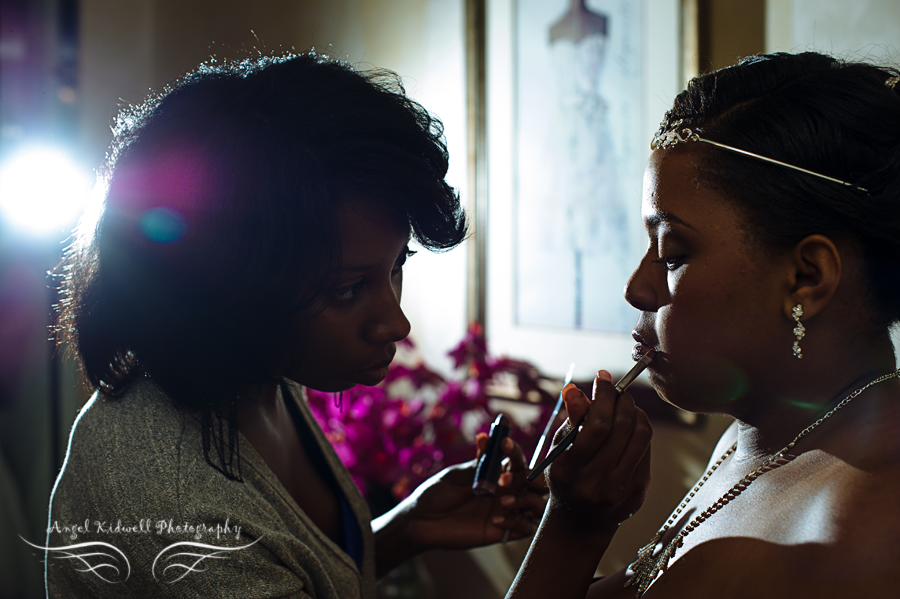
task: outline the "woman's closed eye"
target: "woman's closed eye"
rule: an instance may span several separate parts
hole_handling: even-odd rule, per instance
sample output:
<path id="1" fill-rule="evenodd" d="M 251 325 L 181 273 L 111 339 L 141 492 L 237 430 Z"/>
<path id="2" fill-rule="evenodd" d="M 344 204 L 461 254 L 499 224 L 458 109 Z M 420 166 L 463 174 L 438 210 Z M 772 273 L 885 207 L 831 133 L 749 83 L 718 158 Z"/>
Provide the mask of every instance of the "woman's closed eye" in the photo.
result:
<path id="1" fill-rule="evenodd" d="M 670 256 L 661 257 L 652 261 L 653 263 L 658 264 L 664 264 L 667 270 L 673 271 L 680 267 L 683 263 L 686 257 L 685 255 L 674 255 Z"/>

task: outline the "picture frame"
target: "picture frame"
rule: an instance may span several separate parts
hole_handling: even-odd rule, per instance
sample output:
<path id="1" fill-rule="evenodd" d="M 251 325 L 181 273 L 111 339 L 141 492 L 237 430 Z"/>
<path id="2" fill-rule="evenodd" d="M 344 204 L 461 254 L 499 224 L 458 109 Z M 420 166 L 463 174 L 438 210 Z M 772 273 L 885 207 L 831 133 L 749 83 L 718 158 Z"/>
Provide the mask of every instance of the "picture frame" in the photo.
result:
<path id="1" fill-rule="evenodd" d="M 540 128 L 537 123 L 544 115 L 551 118 L 552 110 L 525 106 L 552 84 L 554 73 L 529 88 L 523 81 L 541 66 L 539 57 L 523 65 L 523 35 L 536 31 L 543 17 L 547 32 L 580 0 L 487 0 L 485 4 L 484 64 L 485 130 L 470 129 L 470 136 L 482 140 L 483 151 L 475 153 L 473 166 L 482 177 L 471 191 L 478 209 L 475 229 L 485 247 L 481 262 L 472 260 L 473 269 L 480 267 L 484 307 L 483 320 L 491 353 L 529 361 L 545 374 L 560 377 L 574 361 L 576 380 L 592 379 L 599 368 L 622 373 L 632 366 L 631 352 L 634 345 L 630 332 L 639 312 L 627 306 L 621 293 L 627 276 L 620 273 L 635 266 L 647 243 L 640 217 L 642 167 L 650 153 L 649 142 L 664 114 L 683 85 L 686 46 L 683 34 L 687 2 L 680 0 L 586 0 L 581 7 L 608 16 L 610 41 L 617 26 L 620 35 L 624 28 L 622 15 L 630 15 L 630 52 L 619 49 L 619 60 L 638 66 L 639 81 L 626 100 L 634 110 L 627 128 L 632 156 L 627 176 L 615 176 L 616 195 L 628 209 L 618 217 L 631 260 L 606 260 L 620 271 L 615 277 L 607 276 L 597 263 L 582 273 L 582 306 L 585 316 L 580 323 L 549 322 L 561 311 L 573 311 L 566 304 L 575 294 L 570 276 L 563 276 L 569 261 L 545 257 L 540 248 L 523 258 L 531 238 L 523 240 L 522 207 L 534 213 L 534 206 L 523 203 L 523 183 L 527 192 L 540 184 L 534 182 L 570 167 L 573 160 L 548 151 L 542 141 L 556 134 L 556 124 L 543 124 L 544 137 L 534 136 L 527 145 L 521 138 Z M 572 213 L 559 199 L 547 194 L 549 204 L 538 214 L 526 214 L 532 221 L 532 231 L 558 230 L 565 221 L 559 212 Z M 590 303 L 599 291 L 605 296 L 605 303 L 617 310 L 631 310 L 634 318 L 628 326 L 626 313 L 612 326 L 602 323 L 603 313 Z M 523 317 L 522 288 L 527 286 L 538 295 L 531 304 L 533 315 Z M 589 139 L 590 131 L 576 129 L 574 135 Z M 595 326 L 587 326 L 590 309 L 594 309 Z M 544 153 L 544 157 L 523 157 L 523 152 Z M 534 118 L 522 121 L 523 110 L 530 110 Z M 591 190 L 599 189 L 601 178 L 587 185 Z M 548 44 L 532 34 L 530 44 Z M 552 190 L 555 184 L 544 182 L 543 187 Z M 522 176 L 523 164 L 529 177 Z"/>

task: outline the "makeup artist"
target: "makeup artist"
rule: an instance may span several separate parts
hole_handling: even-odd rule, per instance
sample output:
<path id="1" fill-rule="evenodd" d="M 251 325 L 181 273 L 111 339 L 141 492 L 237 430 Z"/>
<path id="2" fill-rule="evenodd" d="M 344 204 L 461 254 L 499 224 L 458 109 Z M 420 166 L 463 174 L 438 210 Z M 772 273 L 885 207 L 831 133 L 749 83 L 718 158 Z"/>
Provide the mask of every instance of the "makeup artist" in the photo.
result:
<path id="1" fill-rule="evenodd" d="M 900 320 L 900 77 L 897 69 L 844 61 L 816 53 L 752 56 L 729 68 L 695 78 L 676 99 L 654 140 L 644 179 L 642 215 L 650 243 L 624 291 L 627 301 L 642 312 L 635 328 L 636 354 L 657 350 L 648 370 L 652 384 L 663 399 L 687 411 L 730 414 L 735 422 L 723 435 L 703 476 L 626 570 L 591 584 L 593 572 L 621 519 L 636 505 L 646 470 L 638 454 L 647 432 L 618 417 L 633 408 L 612 403 L 611 383 L 598 379 L 593 404 L 574 388 L 565 390 L 571 420 L 587 415 L 585 429 L 548 471 L 551 498 L 529 554 L 508 597 L 696 598 L 701 597 L 836 598 L 896 596 L 900 545 L 900 382 L 889 328 Z"/>
<path id="2" fill-rule="evenodd" d="M 79 414 L 51 500 L 46 555 L 48 597 L 374 597 L 376 578 L 403 560 L 429 548 L 467 548 L 531 534 L 534 527 L 522 513 L 543 511 L 540 485 L 525 487 L 522 451 L 510 441 L 502 448 L 512 461 L 496 497 L 472 494 L 474 463 L 453 467 L 433 477 L 394 510 L 372 522 L 365 501 L 307 409 L 304 386 L 339 394 L 356 384 L 375 385 L 385 377 L 397 343 L 411 331 L 399 301 L 410 239 L 431 250 L 448 250 L 463 241 L 467 226 L 457 193 L 443 180 L 449 164 L 441 123 L 405 95 L 397 76 L 386 71 L 355 72 L 349 65 L 310 53 L 204 64 L 163 92 L 121 112 L 103 172 L 103 208 L 82 223 L 64 264 L 58 336 L 74 352 L 95 395 Z"/>

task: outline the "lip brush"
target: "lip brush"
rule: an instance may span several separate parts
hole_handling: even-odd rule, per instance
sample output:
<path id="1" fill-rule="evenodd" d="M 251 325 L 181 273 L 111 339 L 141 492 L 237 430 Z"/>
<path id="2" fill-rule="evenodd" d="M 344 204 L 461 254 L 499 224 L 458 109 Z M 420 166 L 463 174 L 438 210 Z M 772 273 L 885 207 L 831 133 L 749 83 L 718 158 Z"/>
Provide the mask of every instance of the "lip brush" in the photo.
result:
<path id="1" fill-rule="evenodd" d="M 542 462 L 527 475 L 526 480 L 532 481 L 542 472 L 560 455 L 574 442 L 582 423 L 581 422 L 573 428 L 547 456 Z M 637 377 L 651 362 L 655 353 L 654 348 L 645 353 L 630 371 L 616 383 L 615 388 L 616 393 L 615 397 L 618 398 Z"/>
<path id="2" fill-rule="evenodd" d="M 552 413 L 539 440 L 529 465 L 529 469 L 534 469 L 543 448 L 543 446 L 551 430 L 552 425 L 561 408 L 564 403 L 562 395 L 562 391 L 560 391 L 559 397 Z M 567 372 L 564 382 L 563 388 L 571 382 L 576 364 L 572 363 Z"/>

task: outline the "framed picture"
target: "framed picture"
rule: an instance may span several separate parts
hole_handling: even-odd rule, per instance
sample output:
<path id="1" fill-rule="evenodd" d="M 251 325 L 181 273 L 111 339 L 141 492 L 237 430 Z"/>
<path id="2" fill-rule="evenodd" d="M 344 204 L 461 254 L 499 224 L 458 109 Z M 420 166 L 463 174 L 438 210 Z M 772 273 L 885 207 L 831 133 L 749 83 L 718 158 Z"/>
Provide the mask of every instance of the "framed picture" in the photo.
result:
<path id="1" fill-rule="evenodd" d="M 577 378 L 592 378 L 598 368 L 622 372 L 631 366 L 631 332 L 639 313 L 624 301 L 623 288 L 647 245 L 640 215 L 642 173 L 650 152 L 649 141 L 682 84 L 682 2 L 678 0 L 489 0 L 486 18 L 486 124 L 487 222 L 479 225 L 487 230 L 486 325 L 492 352 L 529 360 L 547 374 L 560 375 L 575 361 Z"/>

